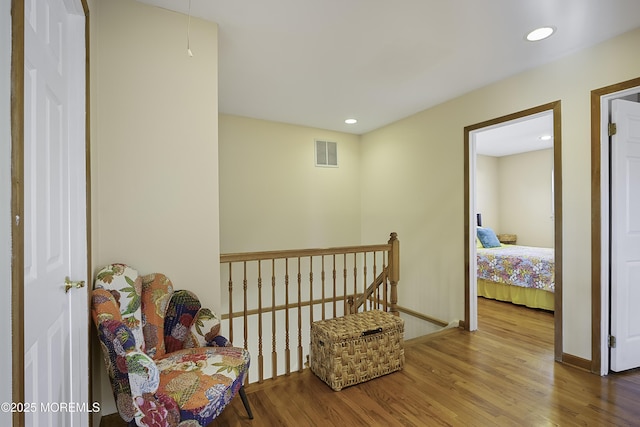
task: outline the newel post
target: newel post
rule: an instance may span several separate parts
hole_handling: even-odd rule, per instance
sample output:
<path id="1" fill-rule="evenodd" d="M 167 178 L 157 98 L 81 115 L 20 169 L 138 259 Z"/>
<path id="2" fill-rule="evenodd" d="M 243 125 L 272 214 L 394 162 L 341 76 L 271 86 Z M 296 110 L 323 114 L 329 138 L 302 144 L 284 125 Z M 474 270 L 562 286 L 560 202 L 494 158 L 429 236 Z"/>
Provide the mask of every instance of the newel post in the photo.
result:
<path id="1" fill-rule="evenodd" d="M 390 291 L 389 312 L 397 316 L 399 315 L 397 308 L 398 297 L 397 296 L 397 286 L 399 279 L 399 242 L 396 232 L 392 232 L 388 242 L 391 246 L 389 253 L 389 271 Z"/>

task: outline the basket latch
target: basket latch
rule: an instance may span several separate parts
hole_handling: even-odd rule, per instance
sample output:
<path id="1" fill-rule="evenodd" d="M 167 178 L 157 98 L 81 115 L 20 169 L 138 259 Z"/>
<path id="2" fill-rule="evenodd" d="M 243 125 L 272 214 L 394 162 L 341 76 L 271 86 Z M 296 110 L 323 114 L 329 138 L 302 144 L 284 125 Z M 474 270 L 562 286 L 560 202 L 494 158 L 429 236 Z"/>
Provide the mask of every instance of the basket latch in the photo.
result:
<path id="1" fill-rule="evenodd" d="M 382 328 L 380 327 L 378 328 L 366 331 L 363 331 L 361 335 L 362 336 L 364 337 L 365 336 L 371 335 L 382 332 Z"/>

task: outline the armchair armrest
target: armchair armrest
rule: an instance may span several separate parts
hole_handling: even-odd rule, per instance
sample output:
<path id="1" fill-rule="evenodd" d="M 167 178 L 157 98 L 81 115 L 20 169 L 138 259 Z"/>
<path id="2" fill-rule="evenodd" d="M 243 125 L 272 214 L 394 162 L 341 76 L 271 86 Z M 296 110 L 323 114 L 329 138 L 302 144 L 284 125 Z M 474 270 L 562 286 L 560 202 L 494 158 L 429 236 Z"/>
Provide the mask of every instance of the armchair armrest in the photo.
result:
<path id="1" fill-rule="evenodd" d="M 168 395 L 157 393 L 159 385 L 159 370 L 155 362 L 145 353 L 138 351 L 131 351 L 126 354 L 126 363 L 130 384 L 132 401 L 135 409 L 135 417 L 137 425 L 144 426 L 152 426 L 161 425 L 177 425 L 180 420 L 180 413 L 178 405 L 176 401 Z"/>
<path id="2" fill-rule="evenodd" d="M 159 385 L 159 371 L 153 359 L 144 353 L 136 350 L 127 352 L 125 356 L 131 392 L 132 397 L 142 396 L 148 393 L 155 393 Z"/>
<path id="3" fill-rule="evenodd" d="M 173 419 L 179 421 L 180 417 L 177 403 L 169 396 L 162 394 L 156 394 L 159 386 L 159 370 L 154 360 L 144 353 L 136 349 L 131 331 L 121 320 L 107 319 L 101 322 L 98 327 L 101 342 L 118 410 L 121 416 L 126 422 L 131 422 L 135 417 L 138 425 L 155 425 L 154 420 L 159 419 Z"/>
<path id="4" fill-rule="evenodd" d="M 203 308 L 198 311 L 191 328 L 191 340 L 188 344 L 189 347 L 202 347 L 207 346 L 224 347 L 230 345 L 229 341 L 224 337 L 219 334 L 221 329 L 220 322 L 215 313 L 206 308 Z"/>
<path id="5" fill-rule="evenodd" d="M 120 320 L 110 318 L 106 318 L 97 324 L 98 334 L 101 344 L 104 360 L 112 387 L 114 397 L 118 411 L 122 418 L 127 422 L 132 421 L 138 411 L 134 405 L 128 373 L 127 362 L 127 353 L 135 351 L 135 343 L 133 335 L 127 326 Z"/>

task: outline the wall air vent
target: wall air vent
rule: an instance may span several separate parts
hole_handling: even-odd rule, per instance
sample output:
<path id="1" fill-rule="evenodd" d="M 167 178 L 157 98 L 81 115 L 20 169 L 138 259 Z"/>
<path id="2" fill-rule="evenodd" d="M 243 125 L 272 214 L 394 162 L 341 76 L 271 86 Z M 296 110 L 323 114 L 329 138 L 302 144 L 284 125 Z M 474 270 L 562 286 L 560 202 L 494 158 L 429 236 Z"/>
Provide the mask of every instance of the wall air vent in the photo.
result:
<path id="1" fill-rule="evenodd" d="M 337 143 L 329 141 L 315 140 L 315 165 L 319 167 L 338 167 L 337 154 Z"/>

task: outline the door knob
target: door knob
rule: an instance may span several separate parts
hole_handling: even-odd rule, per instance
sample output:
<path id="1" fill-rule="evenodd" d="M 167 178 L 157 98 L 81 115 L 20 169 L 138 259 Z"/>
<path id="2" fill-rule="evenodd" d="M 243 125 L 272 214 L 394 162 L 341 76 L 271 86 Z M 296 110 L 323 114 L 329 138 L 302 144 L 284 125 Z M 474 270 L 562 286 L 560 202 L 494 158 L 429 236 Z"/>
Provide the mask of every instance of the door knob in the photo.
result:
<path id="1" fill-rule="evenodd" d="M 67 292 L 72 288 L 81 288 L 85 286 L 85 282 L 83 281 L 71 281 L 69 277 L 65 277 L 65 293 L 69 293 Z"/>

